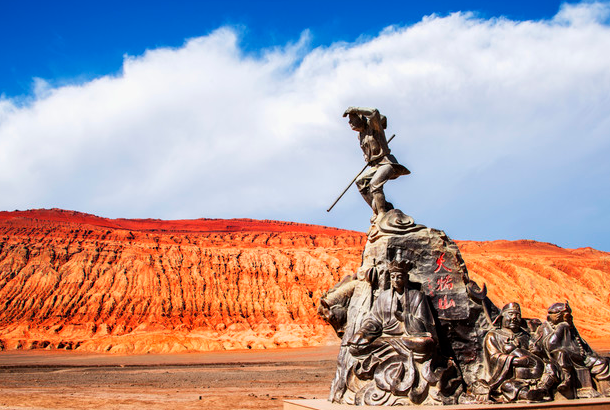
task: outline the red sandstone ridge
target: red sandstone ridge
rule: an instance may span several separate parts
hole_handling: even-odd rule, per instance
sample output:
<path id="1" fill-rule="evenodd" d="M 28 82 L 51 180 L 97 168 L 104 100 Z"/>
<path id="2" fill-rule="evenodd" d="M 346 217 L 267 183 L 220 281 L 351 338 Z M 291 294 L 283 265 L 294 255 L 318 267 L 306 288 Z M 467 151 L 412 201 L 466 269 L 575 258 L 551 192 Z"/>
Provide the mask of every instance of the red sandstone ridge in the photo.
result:
<path id="1" fill-rule="evenodd" d="M 350 231 L 316 225 L 266 220 L 240 219 L 210 219 L 204 218 L 192 220 L 129 219 L 110 219 L 80 212 L 57 209 L 39 209 L 35 210 L 6 212 L 0 211 L 0 223 L 19 223 L 23 225 L 31 224 L 35 225 L 40 222 L 54 222 L 58 224 L 71 224 L 90 225 L 100 228 L 132 230 L 144 232 L 202 233 L 220 232 L 224 233 L 235 232 L 288 232 L 306 234 L 341 235 L 350 234 Z"/>
<path id="2" fill-rule="evenodd" d="M 329 335 L 328 327 L 318 318 L 315 304 L 325 290 L 358 267 L 365 238 L 359 233 L 311 225 L 271 221 L 205 219 L 177 221 L 107 219 L 81 213 L 58 210 L 36 210 L 21 212 L 0 212 L 0 340 L 5 349 L 48 347 L 124 353 L 307 346 L 323 343 Z"/>
<path id="3" fill-rule="evenodd" d="M 325 343 L 332 330 L 317 317 L 316 308 L 320 294 L 359 266 L 366 237 L 361 233 L 304 224 L 243 219 L 225 220 L 204 219 L 177 221 L 108 219 L 76 212 L 57 210 L 0 212 L 0 349 L 61 348 L 122 353 L 167 352 L 244 348 L 294 347 Z M 528 316 L 543 318 L 546 306 L 568 298 L 575 310 L 576 321 L 587 338 L 607 337 L 610 321 L 610 288 L 602 279 L 609 273 L 610 254 L 589 249 L 568 250 L 531 241 L 458 242 L 472 277 L 480 283 L 487 283 L 490 297 L 499 306 L 508 301 L 519 300 Z"/>
<path id="4" fill-rule="evenodd" d="M 512 241 L 499 240 L 490 242 L 461 241 L 457 242 L 468 268 L 470 277 L 480 283 L 486 283 L 489 291 L 488 296 L 499 308 L 510 301 L 517 301 L 521 304 L 524 316 L 546 319 L 546 309 L 553 303 L 568 300 L 574 312 L 575 322 L 581 334 L 590 339 L 610 339 L 610 253 L 598 251 L 591 248 L 564 249 L 552 244 L 526 240 Z"/>

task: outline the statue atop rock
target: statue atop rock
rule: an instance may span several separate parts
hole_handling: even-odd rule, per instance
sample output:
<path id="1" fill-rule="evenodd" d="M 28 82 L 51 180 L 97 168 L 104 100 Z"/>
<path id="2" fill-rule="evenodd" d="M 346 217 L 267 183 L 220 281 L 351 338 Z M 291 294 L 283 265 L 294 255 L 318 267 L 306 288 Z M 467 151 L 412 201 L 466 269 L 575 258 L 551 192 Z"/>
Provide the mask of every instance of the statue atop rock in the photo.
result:
<path id="1" fill-rule="evenodd" d="M 366 163 L 370 168 L 363 172 L 356 180 L 356 184 L 362 196 L 373 211 L 371 222 L 393 208 L 392 203 L 387 202 L 383 190 L 383 186 L 388 180 L 395 179 L 402 175 L 406 175 L 410 173 L 408 169 L 400 164 L 392 154 L 385 136 L 385 130 L 387 126 L 387 118 L 375 108 L 350 107 L 344 112 L 343 117 L 348 116 L 351 128 L 358 133 L 358 138 Z"/>
<path id="2" fill-rule="evenodd" d="M 351 275 L 347 276 L 322 296 L 318 311 L 334 328 L 341 341 L 335 377 L 332 382 L 329 400 L 339 403 L 361 405 L 436 405 L 547 401 L 563 398 L 610 396 L 610 360 L 595 353 L 581 337 L 572 322 L 571 311 L 567 304 L 555 304 L 549 308 L 547 322 L 522 318 L 519 303 L 508 303 L 501 311 L 487 296 L 487 289 L 470 279 L 466 265 L 456 244 L 442 231 L 419 224 L 384 199 L 383 186 L 388 181 L 410 172 L 391 155 L 385 135 L 387 120 L 377 109 L 350 107 L 344 113 L 359 139 L 367 164 L 348 187 L 355 182 L 373 212 L 360 267 Z"/>

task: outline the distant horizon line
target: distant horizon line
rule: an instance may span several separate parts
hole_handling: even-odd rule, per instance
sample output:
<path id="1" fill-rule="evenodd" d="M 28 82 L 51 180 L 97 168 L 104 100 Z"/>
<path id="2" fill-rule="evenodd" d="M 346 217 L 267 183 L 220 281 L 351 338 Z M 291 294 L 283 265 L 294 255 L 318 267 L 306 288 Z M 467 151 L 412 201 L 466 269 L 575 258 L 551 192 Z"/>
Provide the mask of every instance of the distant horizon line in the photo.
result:
<path id="1" fill-rule="evenodd" d="M 170 233 L 242 233 L 268 232 L 260 228 L 260 223 L 265 224 L 319 229 L 326 232 L 318 232 L 328 234 L 346 234 L 351 233 L 360 236 L 367 236 L 364 232 L 316 224 L 268 219 L 258 219 L 246 217 L 234 218 L 209 218 L 205 217 L 197 218 L 170 219 L 150 218 L 112 218 L 101 216 L 86 212 L 53 207 L 54 208 L 33 208 L 25 210 L 0 210 L 0 222 L 10 220 L 10 215 L 21 214 L 20 217 L 30 214 L 36 219 L 40 219 L 51 222 L 62 222 L 94 225 L 102 228 L 132 230 L 143 232 Z M 523 244 L 544 245 L 566 250 L 588 250 L 605 253 L 609 253 L 589 246 L 574 248 L 564 248 L 554 243 L 523 238 L 519 239 L 499 239 L 485 240 L 459 239 L 449 238 L 463 245 L 470 243 L 509 243 L 517 245 Z M 132 225 L 128 222 L 133 222 L 141 224 L 166 224 L 174 225 L 173 230 L 170 225 L 164 229 L 160 226 L 156 228 L 152 226 L 146 228 Z M 196 227 L 188 224 L 190 222 L 209 222 L 206 230 L 195 230 Z M 106 225 L 84 220 L 79 221 L 77 217 L 112 222 L 119 222 L 118 224 Z M 252 226 L 233 226 L 222 222 L 250 222 Z M 67 214 L 75 218 L 52 218 L 52 215 L 65 215 Z M 301 230 L 295 230 L 294 233 L 301 233 Z M 44 213 L 50 214 L 46 219 Z M 293 232 L 288 230 L 276 232 Z M 120 222 L 127 223 L 122 225 Z"/>

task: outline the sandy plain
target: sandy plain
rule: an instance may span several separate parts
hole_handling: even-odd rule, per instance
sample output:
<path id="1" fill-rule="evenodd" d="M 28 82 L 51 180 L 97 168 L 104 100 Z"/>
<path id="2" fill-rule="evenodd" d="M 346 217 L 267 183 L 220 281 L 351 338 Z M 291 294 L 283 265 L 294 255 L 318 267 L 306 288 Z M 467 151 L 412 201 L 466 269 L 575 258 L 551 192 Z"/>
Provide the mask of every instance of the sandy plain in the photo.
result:
<path id="1" fill-rule="evenodd" d="M 326 398 L 335 370 L 338 345 L 312 348 L 264 350 L 258 351 L 229 351 L 164 355 L 139 355 L 123 356 L 51 351 L 18 351 L 0 352 L 0 409 L 169 409 L 173 410 L 190 409 L 222 410 L 237 409 L 282 409 L 284 399 L 313 398 Z"/>
<path id="2" fill-rule="evenodd" d="M 312 348 L 232 351 L 162 355 L 135 355 L 125 356 L 53 351 L 18 351 L 0 352 L 0 409 L 169 409 L 173 410 L 192 409 L 218 410 L 241 409 L 282 409 L 284 399 L 301 399 L 326 398 L 335 370 L 339 345 Z M 610 351 L 610 340 L 591 343 L 597 352 L 607 355 Z"/>

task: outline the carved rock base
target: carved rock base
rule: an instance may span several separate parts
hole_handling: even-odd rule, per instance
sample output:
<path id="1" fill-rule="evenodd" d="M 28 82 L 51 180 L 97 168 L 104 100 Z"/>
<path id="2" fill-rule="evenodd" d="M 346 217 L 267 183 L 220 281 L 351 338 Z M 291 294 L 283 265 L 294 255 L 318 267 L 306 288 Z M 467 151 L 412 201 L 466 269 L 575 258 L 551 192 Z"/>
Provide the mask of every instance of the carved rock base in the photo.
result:
<path id="1" fill-rule="evenodd" d="M 394 362 L 389 364 L 380 359 L 379 368 L 369 374 L 357 370 L 363 361 L 350 353 L 348 343 L 362 325 L 364 320 L 371 311 L 373 303 L 383 291 L 390 289 L 390 265 L 397 261 L 405 261 L 410 267 L 408 274 L 409 288 L 421 291 L 425 296 L 432 310 L 438 334 L 437 358 L 435 362 L 452 363 L 456 370 L 460 390 L 484 375 L 482 351 L 482 343 L 486 330 L 490 325 L 490 315 L 497 315 L 498 309 L 486 298 L 485 291 L 469 279 L 465 264 L 456 245 L 444 232 L 415 224 L 412 219 L 395 208 L 384 215 L 369 231 L 367 243 L 363 252 L 362 264 L 351 281 L 341 283 L 323 298 L 323 303 L 327 303 L 325 313 L 343 311 L 345 323 L 333 326 L 341 328 L 342 346 L 338 359 L 337 373 L 331 387 L 330 400 L 339 403 L 388 405 L 417 404 L 455 404 L 460 393 L 455 386 L 451 385 L 451 396 L 446 396 L 441 392 L 434 377 L 428 377 L 430 369 L 423 369 L 424 363 L 416 362 L 410 367 L 408 357 L 387 359 Z M 437 375 L 441 375 L 442 366 L 431 369 Z M 330 306 L 332 300 L 339 301 L 336 306 Z M 393 379 L 386 382 L 381 379 L 388 378 Z M 387 372 L 381 366 L 388 366 Z M 399 386 L 405 383 L 410 386 Z"/>
<path id="2" fill-rule="evenodd" d="M 442 407 L 443 410 L 464 410 L 468 409 L 479 410 L 585 410 L 589 409 L 594 410 L 610 410 L 610 398 L 602 398 L 598 399 L 585 399 L 558 401 L 539 403 L 521 403 L 499 404 L 461 405 L 451 405 Z M 373 410 L 390 409 L 390 406 L 356 406 L 344 404 L 332 403 L 323 399 L 313 399 L 309 400 L 285 400 L 283 410 Z M 417 407 L 418 410 L 425 410 L 438 409 L 438 406 L 429 406 L 426 405 Z"/>

